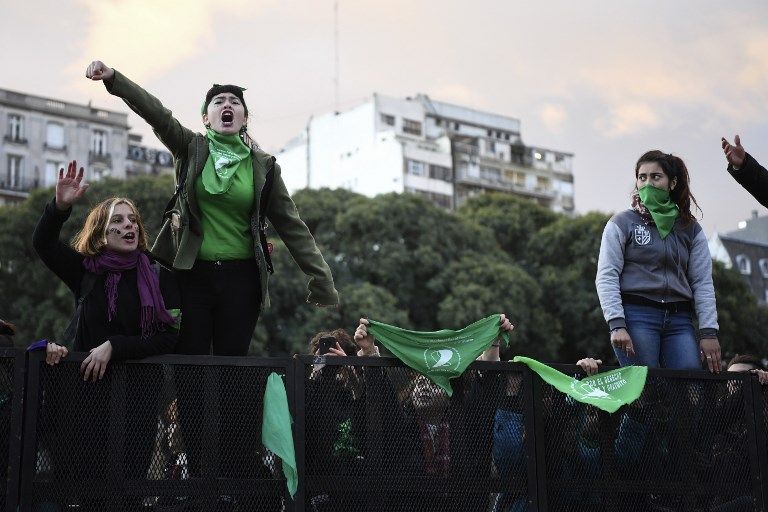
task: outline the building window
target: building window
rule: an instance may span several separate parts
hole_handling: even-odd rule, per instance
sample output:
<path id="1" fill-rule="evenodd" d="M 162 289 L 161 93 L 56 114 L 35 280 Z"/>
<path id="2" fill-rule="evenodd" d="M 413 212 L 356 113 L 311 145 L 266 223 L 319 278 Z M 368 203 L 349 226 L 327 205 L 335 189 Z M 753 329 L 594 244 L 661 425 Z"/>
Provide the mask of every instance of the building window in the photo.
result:
<path id="1" fill-rule="evenodd" d="M 23 157 L 16 155 L 8 155 L 7 162 L 7 170 L 5 178 L 5 186 L 10 189 L 18 189 L 22 188 L 23 164 Z"/>
<path id="2" fill-rule="evenodd" d="M 543 190 L 541 191 L 548 190 L 550 187 L 550 179 L 546 177 L 538 176 L 537 179 L 536 186 L 537 190 Z"/>
<path id="3" fill-rule="evenodd" d="M 407 173 L 417 176 L 426 176 L 426 165 L 422 162 L 417 161 L 413 160 L 407 160 Z"/>
<path id="4" fill-rule="evenodd" d="M 13 114 L 9 114 L 8 119 L 8 140 L 20 142 L 24 140 L 24 119 L 21 115 Z"/>
<path id="5" fill-rule="evenodd" d="M 495 155 L 496 147 L 495 141 L 491 140 L 487 140 L 487 152 L 490 153 L 494 153 Z"/>
<path id="6" fill-rule="evenodd" d="M 751 275 L 751 263 L 748 257 L 742 254 L 738 254 L 735 259 L 736 265 L 740 273 L 744 275 Z"/>
<path id="7" fill-rule="evenodd" d="M 514 175 L 514 185 L 520 187 L 525 187 L 526 179 L 526 174 L 521 172 L 516 172 Z"/>
<path id="8" fill-rule="evenodd" d="M 46 186 L 55 185 L 57 177 L 60 169 L 64 168 L 63 162 L 53 161 L 50 160 L 46 162 L 45 170 L 45 174 L 42 178 L 41 182 Z"/>
<path id="9" fill-rule="evenodd" d="M 64 142 L 64 126 L 58 123 L 50 122 L 46 124 L 46 148 L 53 149 L 62 149 L 65 147 Z"/>
<path id="10" fill-rule="evenodd" d="M 450 182 L 452 181 L 451 173 L 451 169 L 446 167 L 434 165 L 429 165 L 429 178 Z"/>
<path id="11" fill-rule="evenodd" d="M 460 126 L 458 122 L 454 122 L 453 124 L 454 130 L 458 131 L 460 127 Z"/>
<path id="12" fill-rule="evenodd" d="M 420 136 L 422 133 L 422 126 L 421 122 L 411 120 L 407 119 L 403 119 L 403 132 L 406 133 Z"/>
<path id="13" fill-rule="evenodd" d="M 95 155 L 100 156 L 106 156 L 108 152 L 108 137 L 106 132 L 102 130 L 93 130 L 92 134 L 91 143 L 91 150 Z"/>
<path id="14" fill-rule="evenodd" d="M 766 258 L 762 258 L 758 260 L 758 264 L 761 272 L 764 278 L 768 278 L 768 259 Z"/>
<path id="15" fill-rule="evenodd" d="M 435 122 L 436 126 L 441 126 L 442 124 L 442 120 L 440 119 L 436 119 Z"/>
<path id="16" fill-rule="evenodd" d="M 395 124 L 395 117 L 391 115 L 387 114 L 381 114 L 381 122 L 386 125 L 390 126 L 394 126 Z"/>

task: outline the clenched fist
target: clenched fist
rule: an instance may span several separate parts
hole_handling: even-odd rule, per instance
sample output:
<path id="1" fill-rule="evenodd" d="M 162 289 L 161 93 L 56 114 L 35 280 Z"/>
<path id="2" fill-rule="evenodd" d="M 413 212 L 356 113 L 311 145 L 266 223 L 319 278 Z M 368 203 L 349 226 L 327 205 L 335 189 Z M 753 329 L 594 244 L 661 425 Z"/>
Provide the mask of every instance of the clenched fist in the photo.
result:
<path id="1" fill-rule="evenodd" d="M 114 70 L 106 65 L 101 61 L 95 60 L 87 68 L 86 73 L 86 77 L 92 80 L 110 80 L 114 75 Z"/>

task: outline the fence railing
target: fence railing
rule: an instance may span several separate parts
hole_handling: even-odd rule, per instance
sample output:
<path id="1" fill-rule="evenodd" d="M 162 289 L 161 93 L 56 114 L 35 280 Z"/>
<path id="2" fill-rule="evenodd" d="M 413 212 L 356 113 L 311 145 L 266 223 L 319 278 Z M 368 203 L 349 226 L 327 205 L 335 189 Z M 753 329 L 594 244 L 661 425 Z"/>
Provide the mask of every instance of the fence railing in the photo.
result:
<path id="1" fill-rule="evenodd" d="M 453 383 L 452 397 L 396 359 L 344 357 L 246 358 L 167 356 L 111 365 L 102 381 L 84 383 L 78 369 L 86 354 L 72 354 L 56 367 L 45 365 L 44 354 L 1 349 L 0 358 L 0 455 L 6 484 L 1 504 L 6 511 L 173 511 L 475 511 L 479 512 L 558 511 L 765 511 L 768 446 L 766 435 L 768 391 L 751 375 L 651 370 L 641 398 L 611 415 L 572 400 L 543 382 L 523 364 L 476 362 Z M 294 500 L 287 496 L 280 460 L 261 445 L 264 386 L 272 371 L 284 377 L 291 406 L 300 486 Z M 575 366 L 560 366 L 561 371 L 577 373 Z"/>

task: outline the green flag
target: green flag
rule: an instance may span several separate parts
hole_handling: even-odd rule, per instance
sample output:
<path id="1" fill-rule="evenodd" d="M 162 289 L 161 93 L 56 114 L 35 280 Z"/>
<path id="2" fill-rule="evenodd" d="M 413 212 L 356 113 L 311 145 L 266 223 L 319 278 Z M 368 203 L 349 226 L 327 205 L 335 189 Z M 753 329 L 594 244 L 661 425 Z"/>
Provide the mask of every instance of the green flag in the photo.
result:
<path id="1" fill-rule="evenodd" d="M 262 444 L 282 460 L 282 467 L 289 493 L 293 497 L 297 491 L 298 479 L 291 425 L 292 421 L 290 415 L 286 391 L 282 378 L 277 373 L 273 372 L 268 376 L 264 397 L 262 432 Z"/>
<path id="2" fill-rule="evenodd" d="M 543 380 L 574 399 L 580 402 L 592 405 L 610 413 L 614 412 L 622 406 L 631 403 L 639 397 L 644 388 L 648 368 L 644 366 L 629 366 L 590 376 L 579 380 L 564 374 L 536 360 L 516 355 L 512 361 L 526 364 L 531 369 L 537 373 Z"/>
<path id="3" fill-rule="evenodd" d="M 458 331 L 446 330 L 431 332 L 410 331 L 369 319 L 368 331 L 397 357 L 410 367 L 427 377 L 443 389 L 451 396 L 452 390 L 449 380 L 462 374 L 467 367 L 500 336 L 509 344 L 509 334 L 500 329 L 500 314 L 495 314 L 478 321 Z"/>

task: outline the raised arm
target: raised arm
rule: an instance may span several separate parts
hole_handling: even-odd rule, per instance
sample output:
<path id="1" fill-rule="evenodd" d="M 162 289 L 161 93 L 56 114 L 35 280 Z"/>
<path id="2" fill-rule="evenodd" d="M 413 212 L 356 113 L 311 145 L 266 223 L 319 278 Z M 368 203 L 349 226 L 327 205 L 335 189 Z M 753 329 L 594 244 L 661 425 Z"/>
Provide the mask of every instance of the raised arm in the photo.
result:
<path id="1" fill-rule="evenodd" d="M 326 306 L 338 304 L 338 293 L 335 288 L 331 272 L 306 224 L 302 221 L 282 179 L 279 166 L 275 162 L 274 175 L 274 182 L 267 212 L 267 216 L 299 267 L 310 279 L 308 284 L 309 294 L 307 301 L 313 304 Z"/>
<path id="2" fill-rule="evenodd" d="M 103 62 L 96 60 L 89 65 L 86 71 L 86 77 L 95 81 L 101 80 L 110 94 L 120 97 L 133 111 L 141 117 L 153 128 L 154 132 L 162 142 L 177 159 L 186 155 L 187 147 L 194 134 L 191 130 L 183 126 L 159 100 L 116 70 L 107 66 Z"/>
<path id="3" fill-rule="evenodd" d="M 727 170 L 736 181 L 759 202 L 764 206 L 768 208 L 768 171 L 751 156 L 745 150 L 741 144 L 740 136 L 736 134 L 733 145 L 723 137 L 721 140 L 721 145 L 729 165 Z"/>
<path id="4" fill-rule="evenodd" d="M 88 188 L 88 184 L 83 182 L 84 170 L 82 166 L 77 173 L 76 161 L 71 161 L 65 175 L 64 168 L 60 169 L 56 187 L 56 195 L 54 200 L 47 204 L 43 213 L 33 233 L 33 247 L 45 265 L 65 283 L 76 296 L 79 294 L 80 284 L 85 270 L 82 264 L 83 256 L 67 245 L 60 241 L 60 234 L 63 224 L 70 216 L 72 204 L 80 199 Z"/>

